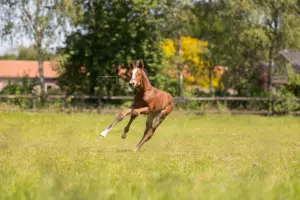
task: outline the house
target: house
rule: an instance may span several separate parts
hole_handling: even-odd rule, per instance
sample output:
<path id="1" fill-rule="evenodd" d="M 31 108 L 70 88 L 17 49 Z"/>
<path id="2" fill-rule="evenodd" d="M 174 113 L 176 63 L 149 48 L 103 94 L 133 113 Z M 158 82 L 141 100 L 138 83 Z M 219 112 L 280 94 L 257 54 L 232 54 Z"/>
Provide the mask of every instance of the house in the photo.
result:
<path id="1" fill-rule="evenodd" d="M 300 74 L 300 51 L 289 50 L 285 50 L 281 52 L 279 57 L 276 61 L 277 65 L 273 65 L 272 70 L 272 83 L 273 87 L 277 88 L 288 83 L 287 65 L 290 64 L 295 72 Z M 260 86 L 265 89 L 267 89 L 268 85 L 268 64 L 265 63 L 261 65 L 260 80 Z"/>
<path id="2" fill-rule="evenodd" d="M 291 64 L 293 68 L 296 73 L 300 73 L 300 50 L 296 51 L 290 50 L 286 50 L 282 52 L 281 53 L 282 57 L 284 58 L 286 62 L 284 63 L 289 63 Z"/>
<path id="3" fill-rule="evenodd" d="M 0 60 L 0 91 L 9 83 L 21 83 L 24 77 L 27 77 L 32 80 L 39 78 L 38 62 L 36 61 L 18 60 Z M 56 80 L 58 76 L 58 73 L 56 69 L 56 65 L 55 62 L 45 61 L 44 63 L 44 67 L 45 87 L 46 91 L 51 88 L 57 88 Z"/>

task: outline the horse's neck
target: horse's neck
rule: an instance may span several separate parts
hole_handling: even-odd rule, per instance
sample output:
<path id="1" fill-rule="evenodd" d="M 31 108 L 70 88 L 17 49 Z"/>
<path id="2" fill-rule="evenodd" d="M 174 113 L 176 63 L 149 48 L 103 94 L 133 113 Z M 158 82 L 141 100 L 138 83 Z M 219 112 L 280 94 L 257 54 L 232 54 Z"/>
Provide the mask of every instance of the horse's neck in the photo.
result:
<path id="1" fill-rule="evenodd" d="M 145 72 L 143 70 L 143 74 L 141 88 L 141 92 L 146 92 L 152 89 L 153 87 L 150 82 Z"/>

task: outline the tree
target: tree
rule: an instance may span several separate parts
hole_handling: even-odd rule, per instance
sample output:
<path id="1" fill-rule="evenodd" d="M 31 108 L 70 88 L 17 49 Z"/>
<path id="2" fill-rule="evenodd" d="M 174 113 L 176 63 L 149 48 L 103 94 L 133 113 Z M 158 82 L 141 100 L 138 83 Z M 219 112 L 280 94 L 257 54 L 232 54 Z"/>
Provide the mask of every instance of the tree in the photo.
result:
<path id="1" fill-rule="evenodd" d="M 299 14 L 297 13 L 297 9 L 299 5 L 297 5 L 297 0 L 270 0 L 264 1 L 260 0 L 255 2 L 255 5 L 257 12 L 261 13 L 262 20 L 263 24 L 263 28 L 266 35 L 269 40 L 268 51 L 268 86 L 270 102 L 269 108 L 273 110 L 271 107 L 272 93 L 272 77 L 273 67 L 275 59 L 279 56 L 279 52 L 284 49 L 289 48 L 300 48 L 300 23 Z"/>
<path id="2" fill-rule="evenodd" d="M 214 1 L 198 1 L 195 6 L 194 12 L 198 20 L 198 28 L 196 31 L 197 38 L 209 41 L 209 58 L 212 63 L 228 66 L 231 73 L 230 84 L 237 88 L 242 88 L 245 92 L 249 89 L 257 87 L 257 81 L 253 81 L 259 71 L 259 65 L 264 62 L 272 63 L 276 58 L 279 51 L 285 48 L 295 48 L 299 47 L 299 17 L 296 13 L 297 8 L 295 0 L 285 1 L 278 1 L 274 0 L 264 1 L 256 1 L 250 0 L 242 1 L 228 0 L 230 1 L 219 0 Z M 269 76 L 271 76 L 271 68 L 269 68 Z M 240 91 L 243 95 L 248 93 Z"/>
<path id="3" fill-rule="evenodd" d="M 193 1 L 189 0 L 165 0 L 166 4 L 162 4 L 162 10 L 161 12 L 164 20 L 161 24 L 161 30 L 164 32 L 162 36 L 167 38 L 176 39 L 178 44 L 176 46 L 176 63 L 178 71 L 179 83 L 179 92 L 180 96 L 184 96 L 183 70 L 182 55 L 182 48 L 181 37 L 184 36 L 190 35 L 191 31 L 193 28 L 194 16 L 190 9 L 193 7 Z"/>
<path id="4" fill-rule="evenodd" d="M 1 56 L 0 55 L 0 60 L 17 60 L 18 57 L 16 55 L 7 53 L 5 54 Z"/>
<path id="5" fill-rule="evenodd" d="M 63 66 L 67 66 L 63 70 L 59 81 L 64 90 L 69 94 L 77 92 L 94 95 L 98 95 L 124 92 L 126 88 L 122 88 L 121 84 L 115 85 L 118 74 L 118 67 L 123 67 L 127 68 L 130 61 L 142 58 L 153 84 L 157 84 L 157 80 L 158 72 L 162 62 L 162 57 L 159 44 L 160 40 L 159 33 L 157 27 L 158 22 L 156 10 L 159 9 L 160 1 L 114 0 L 110 1 L 102 0 L 90 0 L 78 5 L 83 12 L 81 18 L 75 22 L 77 31 L 68 36 L 66 42 L 66 47 L 59 50 L 64 56 Z M 109 84 L 106 80 L 108 76 L 113 76 L 114 83 Z"/>
<path id="6" fill-rule="evenodd" d="M 33 46 L 25 47 L 21 46 L 16 48 L 13 51 L 17 53 L 7 53 L 1 56 L 0 55 L 0 60 L 36 60 L 38 56 L 36 48 Z M 55 54 L 47 53 L 46 51 L 44 58 L 46 60 L 51 60 L 55 58 Z"/>
<path id="7" fill-rule="evenodd" d="M 48 49 L 54 46 L 61 38 L 65 27 L 68 21 L 69 14 L 72 9 L 73 1 L 69 0 L 56 0 L 52 1 L 48 0 L 13 0 L 9 1 L 5 0 L 2 0 L 3 7 L 3 11 L 6 13 L 5 16 L 8 16 L 6 25 L 3 29 L 7 35 L 8 34 L 18 36 L 27 36 L 33 43 L 37 53 L 37 57 L 34 59 L 38 60 L 39 70 L 39 76 L 41 88 L 41 99 L 44 103 L 46 96 L 44 82 L 44 76 L 43 63 L 46 58 Z"/>
<path id="8" fill-rule="evenodd" d="M 185 72 L 191 74 L 189 78 L 185 81 L 192 85 L 194 84 L 199 85 L 204 88 L 208 88 L 210 86 L 210 82 L 209 71 L 207 67 L 208 66 L 207 62 L 208 62 L 204 56 L 207 50 L 208 45 L 208 41 L 201 41 L 195 38 L 191 37 L 181 37 L 182 51 L 182 63 L 186 66 L 188 66 Z M 168 39 L 163 42 L 162 47 L 163 51 L 165 54 L 167 59 L 171 64 L 174 63 L 174 59 L 176 55 L 177 44 L 178 46 L 177 40 L 172 40 Z M 214 76 L 212 82 L 214 87 L 218 88 L 220 86 L 219 83 L 220 76 Z"/>

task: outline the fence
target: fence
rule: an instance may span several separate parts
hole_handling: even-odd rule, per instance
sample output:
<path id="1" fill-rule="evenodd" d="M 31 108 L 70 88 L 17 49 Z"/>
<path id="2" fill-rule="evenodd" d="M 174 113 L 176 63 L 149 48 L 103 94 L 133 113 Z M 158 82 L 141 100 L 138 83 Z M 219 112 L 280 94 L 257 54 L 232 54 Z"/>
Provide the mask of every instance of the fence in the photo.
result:
<path id="1" fill-rule="evenodd" d="M 269 102 L 269 98 L 265 97 L 221 97 L 215 96 L 217 97 L 174 97 L 174 101 L 179 104 L 182 104 L 190 102 L 211 102 L 217 104 L 223 102 L 226 108 L 228 102 L 253 102 L 257 101 L 264 102 Z M 133 100 L 133 96 L 100 96 L 78 95 L 72 95 L 68 96 L 64 95 L 48 95 L 47 98 L 49 100 L 62 100 L 67 106 L 67 100 L 77 99 L 78 100 L 96 100 L 101 103 L 103 100 L 107 100 L 111 101 L 116 100 Z M 35 109 L 37 104 L 38 96 L 30 95 L 0 95 L 0 100 L 16 99 L 27 99 L 32 101 L 32 109 Z M 273 114 L 273 110 L 249 110 L 243 109 L 245 110 L 231 110 L 230 112 L 234 114 Z M 277 101 L 283 101 L 287 100 L 290 102 L 300 102 L 300 98 L 289 99 L 279 98 L 272 98 L 272 104 Z M 288 113 L 290 114 L 299 115 L 300 111 L 293 112 L 289 110 Z M 218 110 L 202 111 L 209 113 L 218 113 Z"/>

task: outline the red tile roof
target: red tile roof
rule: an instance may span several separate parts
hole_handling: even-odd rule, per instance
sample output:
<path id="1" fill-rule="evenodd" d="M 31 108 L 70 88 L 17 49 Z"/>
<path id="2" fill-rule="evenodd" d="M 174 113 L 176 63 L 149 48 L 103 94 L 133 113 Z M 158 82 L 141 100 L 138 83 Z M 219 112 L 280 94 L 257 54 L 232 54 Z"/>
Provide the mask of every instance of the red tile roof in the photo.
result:
<path id="1" fill-rule="evenodd" d="M 38 66 L 38 62 L 36 61 L 13 60 L 12 60 L 0 60 L 0 77 L 20 77 L 27 76 L 32 78 L 37 77 L 39 77 Z M 45 61 L 44 64 L 44 74 L 45 78 L 54 78 L 58 77 L 58 73 L 56 70 L 56 64 L 55 62 Z"/>

